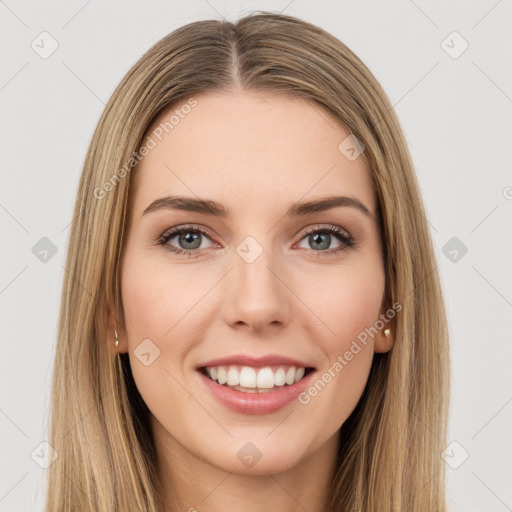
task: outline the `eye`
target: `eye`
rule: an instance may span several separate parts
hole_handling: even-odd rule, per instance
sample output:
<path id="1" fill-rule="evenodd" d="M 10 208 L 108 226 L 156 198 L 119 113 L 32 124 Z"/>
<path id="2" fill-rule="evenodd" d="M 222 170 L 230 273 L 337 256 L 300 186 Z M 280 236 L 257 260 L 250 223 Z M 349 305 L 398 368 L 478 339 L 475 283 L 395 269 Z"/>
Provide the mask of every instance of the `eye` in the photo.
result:
<path id="1" fill-rule="evenodd" d="M 157 241 L 158 245 L 164 246 L 167 250 L 180 255 L 186 255 L 190 257 L 194 257 L 199 255 L 205 247 L 201 247 L 201 238 L 210 238 L 206 232 L 198 226 L 192 225 L 194 226 L 184 226 L 180 228 L 176 228 L 166 232 Z M 176 247 L 169 243 L 173 238 L 177 238 L 177 243 L 185 247 L 186 248 Z"/>
<path id="2" fill-rule="evenodd" d="M 355 240 L 349 233 L 337 226 L 326 225 L 328 226 L 320 226 L 307 230 L 302 236 L 301 241 L 307 238 L 307 242 L 313 247 L 313 251 L 317 253 L 315 256 L 331 256 L 347 250 L 355 246 Z M 171 229 L 163 234 L 157 241 L 157 245 L 162 245 L 167 250 L 179 255 L 185 255 L 189 257 L 195 257 L 200 255 L 206 247 L 201 247 L 203 238 L 211 240 L 212 236 L 199 226 L 195 225 L 191 225 Z M 325 251 L 331 244 L 333 235 L 341 245 L 333 250 Z M 178 248 L 170 243 L 173 239 L 177 239 L 176 243 L 180 245 Z"/>
<path id="3" fill-rule="evenodd" d="M 301 240 L 307 239 L 307 241 L 317 254 L 316 256 L 328 256 L 337 254 L 343 251 L 346 251 L 355 246 L 355 240 L 350 234 L 337 226 L 327 225 L 329 226 L 316 227 L 306 231 Z M 322 250 L 328 248 L 332 241 L 333 235 L 339 243 L 341 241 L 341 245 L 333 250 L 328 251 Z"/>

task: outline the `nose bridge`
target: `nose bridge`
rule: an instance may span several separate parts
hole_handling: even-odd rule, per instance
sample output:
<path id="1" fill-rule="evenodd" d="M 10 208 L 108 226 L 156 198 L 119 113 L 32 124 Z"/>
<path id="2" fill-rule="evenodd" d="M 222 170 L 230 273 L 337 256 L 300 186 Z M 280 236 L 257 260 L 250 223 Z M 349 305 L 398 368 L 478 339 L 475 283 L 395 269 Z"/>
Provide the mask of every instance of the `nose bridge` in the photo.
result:
<path id="1" fill-rule="evenodd" d="M 252 236 L 247 236 L 236 248 L 236 257 L 234 258 L 235 272 L 237 283 L 237 287 L 242 293 L 251 295 L 255 300 L 259 297 L 266 301 L 270 298 L 277 298 L 281 292 L 279 283 L 274 269 L 276 260 L 275 249 L 271 247 L 271 237 L 267 236 L 265 240 L 265 246 Z M 263 235 L 257 237 L 262 241 Z"/>
<path id="2" fill-rule="evenodd" d="M 242 322 L 248 324 L 254 328 L 261 328 L 269 324 L 277 322 L 286 323 L 288 311 L 288 300 L 286 288 L 279 277 L 279 272 L 276 265 L 277 258 L 274 249 L 262 244 L 254 236 L 246 236 L 235 249 L 233 256 L 233 270 L 227 295 L 226 320 L 231 323 Z M 272 236 L 266 236 L 265 240 L 270 244 Z M 263 239 L 265 235 L 260 235 L 258 239 Z"/>

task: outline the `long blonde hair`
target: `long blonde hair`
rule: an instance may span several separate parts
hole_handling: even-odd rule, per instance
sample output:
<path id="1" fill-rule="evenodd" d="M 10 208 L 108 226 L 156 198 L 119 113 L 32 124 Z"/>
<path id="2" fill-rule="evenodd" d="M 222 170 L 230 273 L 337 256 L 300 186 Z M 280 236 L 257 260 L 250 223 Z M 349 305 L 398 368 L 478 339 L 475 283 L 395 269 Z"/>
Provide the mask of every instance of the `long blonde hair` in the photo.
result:
<path id="1" fill-rule="evenodd" d="M 111 304 L 117 304 L 121 329 L 125 322 L 120 296 L 119 265 L 126 237 L 125 228 L 141 144 L 149 126 L 165 108 L 206 91 L 262 90 L 312 99 L 330 110 L 363 144 L 377 200 L 385 266 L 387 301 L 403 305 L 393 327 L 395 342 L 391 352 L 375 354 L 367 385 L 356 408 L 340 429 L 341 447 L 328 505 L 335 511 L 393 511 L 440 512 L 446 510 L 444 463 L 440 455 L 445 447 L 449 392 L 449 356 L 447 322 L 432 242 L 411 158 L 399 122 L 385 93 L 370 71 L 350 49 L 323 29 L 293 17 L 266 12 L 254 12 L 234 22 L 210 20 L 191 23 L 167 35 L 146 52 L 125 76 L 109 100 L 90 143 L 80 181 L 72 223 L 62 295 L 52 389 L 49 441 L 59 455 L 48 471 L 47 511 L 163 511 L 162 496 L 147 408 L 134 383 L 127 354 L 116 356 L 106 347 L 114 338 L 107 326 Z"/>

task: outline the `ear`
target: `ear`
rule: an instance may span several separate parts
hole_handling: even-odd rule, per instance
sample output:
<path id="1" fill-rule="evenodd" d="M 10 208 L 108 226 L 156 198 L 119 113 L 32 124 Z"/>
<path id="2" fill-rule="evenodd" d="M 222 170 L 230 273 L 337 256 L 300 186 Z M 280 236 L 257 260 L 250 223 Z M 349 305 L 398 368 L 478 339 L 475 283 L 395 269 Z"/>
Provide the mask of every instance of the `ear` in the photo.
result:
<path id="1" fill-rule="evenodd" d="M 377 333 L 374 338 L 374 352 L 379 353 L 385 353 L 390 351 L 394 344 L 395 330 L 395 323 L 386 312 L 390 310 L 393 311 L 386 302 L 381 310 L 379 319 L 384 326 Z"/>
<path id="2" fill-rule="evenodd" d="M 127 345 L 127 341 L 124 330 L 120 324 L 119 317 L 115 304 L 111 303 L 109 309 L 107 324 L 106 342 L 109 350 L 114 356 L 118 353 L 123 353 L 128 351 Z M 117 332 L 117 338 L 119 342 L 118 347 L 115 346 L 116 336 L 116 330 Z"/>

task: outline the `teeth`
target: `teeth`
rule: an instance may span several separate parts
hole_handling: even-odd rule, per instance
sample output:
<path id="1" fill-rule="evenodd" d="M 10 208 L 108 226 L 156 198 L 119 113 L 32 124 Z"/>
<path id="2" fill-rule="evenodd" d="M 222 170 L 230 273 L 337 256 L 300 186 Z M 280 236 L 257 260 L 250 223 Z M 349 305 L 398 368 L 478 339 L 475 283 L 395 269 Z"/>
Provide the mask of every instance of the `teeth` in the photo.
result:
<path id="1" fill-rule="evenodd" d="M 305 368 L 301 367 L 297 368 L 293 366 L 289 367 L 278 367 L 274 370 L 270 367 L 264 367 L 259 369 L 247 366 L 226 366 L 210 367 L 206 368 L 206 372 L 209 377 L 220 384 L 229 386 L 242 391 L 251 390 L 262 392 L 269 390 L 275 387 L 281 387 L 285 385 L 291 385 L 301 380 L 305 374 Z"/>
<path id="2" fill-rule="evenodd" d="M 284 386 L 286 382 L 286 374 L 284 369 L 283 368 L 279 368 L 274 375 L 274 384 L 277 386 Z"/>
<path id="3" fill-rule="evenodd" d="M 227 373 L 224 367 L 218 367 L 217 374 L 217 380 L 219 384 L 225 384 L 227 381 Z M 211 377 L 212 377 L 211 373 L 210 376 Z"/>
<path id="4" fill-rule="evenodd" d="M 241 369 L 239 383 L 241 387 L 250 388 L 255 388 L 257 383 L 257 375 L 255 369 L 250 367 L 245 366 Z M 212 376 L 213 381 L 214 380 Z"/>
<path id="5" fill-rule="evenodd" d="M 257 375 L 257 385 L 256 387 L 260 388 L 264 388 L 268 389 L 274 387 L 274 374 L 270 368 L 262 368 Z"/>
<path id="6" fill-rule="evenodd" d="M 229 367 L 227 374 L 227 384 L 230 386 L 235 386 L 240 384 L 240 374 L 235 367 Z"/>

